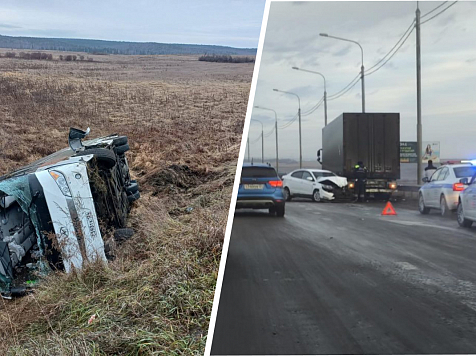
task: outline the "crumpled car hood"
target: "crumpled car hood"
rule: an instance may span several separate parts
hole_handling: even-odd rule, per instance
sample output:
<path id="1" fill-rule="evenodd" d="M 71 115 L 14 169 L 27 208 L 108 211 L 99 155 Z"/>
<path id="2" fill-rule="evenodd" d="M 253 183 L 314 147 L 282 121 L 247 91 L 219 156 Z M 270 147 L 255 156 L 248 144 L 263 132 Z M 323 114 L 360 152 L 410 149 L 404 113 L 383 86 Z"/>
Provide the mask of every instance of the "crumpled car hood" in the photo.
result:
<path id="1" fill-rule="evenodd" d="M 341 188 L 347 186 L 347 178 L 343 177 L 339 177 L 337 176 L 335 177 L 322 177 L 317 180 L 318 183 L 332 185 L 332 182 L 335 186 L 336 185 Z"/>

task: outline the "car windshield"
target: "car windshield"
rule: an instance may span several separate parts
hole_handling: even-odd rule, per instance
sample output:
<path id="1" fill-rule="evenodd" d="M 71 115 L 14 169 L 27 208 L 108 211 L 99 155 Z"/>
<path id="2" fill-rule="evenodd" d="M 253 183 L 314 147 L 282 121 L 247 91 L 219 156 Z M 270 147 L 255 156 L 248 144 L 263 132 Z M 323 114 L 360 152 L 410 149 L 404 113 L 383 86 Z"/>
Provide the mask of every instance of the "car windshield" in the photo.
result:
<path id="1" fill-rule="evenodd" d="M 466 167 L 462 167 L 454 168 L 455 176 L 458 178 L 471 177 L 476 174 L 476 167 L 474 166 L 468 166 Z"/>
<path id="2" fill-rule="evenodd" d="M 317 178 L 326 177 L 332 177 L 337 176 L 334 173 L 330 172 L 325 172 L 313 171 L 313 175 Z"/>
<path id="3" fill-rule="evenodd" d="M 277 177 L 277 173 L 273 167 L 243 167 L 241 175 L 242 178 L 260 178 Z"/>

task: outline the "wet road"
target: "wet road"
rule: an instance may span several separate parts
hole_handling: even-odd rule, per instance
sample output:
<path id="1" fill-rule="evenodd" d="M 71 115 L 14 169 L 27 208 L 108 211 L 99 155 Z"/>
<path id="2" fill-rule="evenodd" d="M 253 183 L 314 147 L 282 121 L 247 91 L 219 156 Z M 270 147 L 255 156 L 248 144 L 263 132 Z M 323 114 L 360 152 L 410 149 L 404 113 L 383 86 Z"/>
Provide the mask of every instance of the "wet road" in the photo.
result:
<path id="1" fill-rule="evenodd" d="M 212 347 L 212 354 L 363 354 L 476 353 L 476 228 L 467 230 L 458 227 L 455 218 L 441 218 L 437 213 L 422 217 L 417 211 L 405 209 L 396 205 L 398 216 L 380 216 L 384 204 L 324 204 L 294 201 L 286 205 L 286 215 L 283 219 L 271 217 L 264 213 L 238 211 L 235 216 Z"/>

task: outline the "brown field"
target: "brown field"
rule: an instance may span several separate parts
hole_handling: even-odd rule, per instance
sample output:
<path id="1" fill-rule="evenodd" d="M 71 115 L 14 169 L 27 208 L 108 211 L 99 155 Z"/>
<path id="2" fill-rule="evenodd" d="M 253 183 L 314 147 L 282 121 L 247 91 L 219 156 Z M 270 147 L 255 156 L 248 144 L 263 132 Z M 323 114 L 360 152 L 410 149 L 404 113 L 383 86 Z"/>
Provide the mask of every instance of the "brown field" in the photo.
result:
<path id="1" fill-rule="evenodd" d="M 22 298 L 0 301 L 0 354 L 23 355 L 147 355 L 152 354 L 185 355 L 203 354 L 239 148 L 250 87 L 253 63 L 234 64 L 199 62 L 195 56 L 91 56 L 95 62 L 66 62 L 0 58 L 0 175 L 66 146 L 69 127 L 91 128 L 91 138 L 112 133 L 127 134 L 131 148 L 128 157 L 132 175 L 139 181 L 142 196 L 131 212 L 130 223 L 137 233 L 117 253 L 117 258 L 106 266 L 92 266 L 81 273 L 68 275 L 56 272 L 46 278 L 35 293 Z M 89 326 L 87 321 L 94 313 L 97 319 Z"/>

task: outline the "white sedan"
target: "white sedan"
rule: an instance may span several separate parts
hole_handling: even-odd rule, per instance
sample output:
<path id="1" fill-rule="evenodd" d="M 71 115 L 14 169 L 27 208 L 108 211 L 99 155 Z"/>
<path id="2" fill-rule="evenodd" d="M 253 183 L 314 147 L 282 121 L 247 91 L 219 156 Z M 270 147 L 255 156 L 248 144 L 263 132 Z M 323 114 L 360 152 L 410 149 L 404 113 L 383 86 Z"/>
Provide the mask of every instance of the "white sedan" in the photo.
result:
<path id="1" fill-rule="evenodd" d="M 467 186 L 465 190 L 461 193 L 459 197 L 459 201 L 457 209 L 457 220 L 460 226 L 465 227 L 471 227 L 476 220 L 476 174 L 470 179 L 464 178 L 459 182 Z"/>
<path id="2" fill-rule="evenodd" d="M 313 201 L 317 202 L 325 200 L 333 200 L 337 198 L 350 195 L 347 189 L 347 178 L 338 176 L 331 171 L 315 169 L 298 169 L 282 177 L 283 181 L 283 189 L 286 200 L 288 201 L 295 197 L 311 198 Z"/>
<path id="3" fill-rule="evenodd" d="M 442 166 L 435 171 L 431 178 L 423 178 L 424 184 L 419 191 L 419 211 L 423 214 L 428 214 L 431 209 L 439 209 L 442 215 L 447 215 L 449 212 L 457 209 L 460 193 L 467 187 L 459 181 L 464 178 L 471 179 L 476 172 L 476 167 L 471 164 L 456 164 Z"/>

